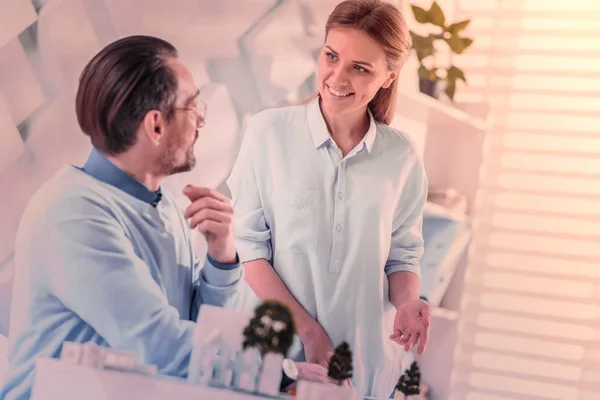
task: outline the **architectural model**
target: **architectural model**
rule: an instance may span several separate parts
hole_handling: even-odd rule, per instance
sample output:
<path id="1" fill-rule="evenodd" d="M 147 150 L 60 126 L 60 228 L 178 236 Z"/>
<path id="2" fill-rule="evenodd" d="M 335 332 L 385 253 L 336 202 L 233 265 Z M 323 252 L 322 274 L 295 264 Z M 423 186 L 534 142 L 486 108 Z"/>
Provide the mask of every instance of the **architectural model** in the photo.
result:
<path id="1" fill-rule="evenodd" d="M 61 353 L 61 360 L 73 364 L 85 366 L 98 369 L 106 369 L 117 370 L 125 372 L 133 372 L 151 376 L 157 375 L 157 368 L 153 365 L 147 365 L 140 363 L 134 354 L 99 346 L 92 342 L 82 344 L 71 342 L 64 342 Z"/>
<path id="2" fill-rule="evenodd" d="M 253 314 L 204 305 L 200 309 L 188 373 L 187 382 L 207 388 L 221 389 L 226 397 L 227 391 L 236 392 L 239 398 L 290 398 L 286 393 L 281 393 L 282 377 L 285 357 L 292 343 L 295 330 L 293 319 L 287 308 L 276 302 L 264 302 L 256 308 Z M 156 366 L 145 365 L 139 361 L 135 354 L 102 347 L 92 342 L 81 344 L 66 341 L 63 345 L 60 358 L 61 362 L 88 368 L 140 374 L 156 377 L 155 385 L 161 385 L 162 377 L 158 375 Z M 295 387 L 295 394 L 298 400 L 341 399 L 347 400 L 360 399 L 358 393 L 352 388 L 316 382 L 305 381 L 300 377 Z M 352 370 L 351 351 L 344 342 L 337 349 L 332 361 L 334 368 L 330 371 L 335 379 L 349 379 Z M 121 382 L 131 382 L 132 387 L 138 382 L 127 375 L 111 375 L 111 379 Z M 173 383 L 172 378 L 164 379 Z"/>
<path id="3" fill-rule="evenodd" d="M 281 395 L 280 390 L 284 360 L 292 344 L 295 331 L 293 319 L 287 307 L 275 301 L 266 301 L 259 305 L 253 314 L 234 311 L 206 305 L 202 306 L 199 313 L 193 353 L 191 358 L 188 379 L 192 383 L 251 393 L 255 395 L 277 397 Z M 312 399 L 351 399 L 356 392 L 352 389 L 313 382 L 299 381 L 296 394 L 299 398 Z M 346 343 L 337 348 L 336 357 L 337 372 L 346 379 L 351 375 L 351 352 Z"/>

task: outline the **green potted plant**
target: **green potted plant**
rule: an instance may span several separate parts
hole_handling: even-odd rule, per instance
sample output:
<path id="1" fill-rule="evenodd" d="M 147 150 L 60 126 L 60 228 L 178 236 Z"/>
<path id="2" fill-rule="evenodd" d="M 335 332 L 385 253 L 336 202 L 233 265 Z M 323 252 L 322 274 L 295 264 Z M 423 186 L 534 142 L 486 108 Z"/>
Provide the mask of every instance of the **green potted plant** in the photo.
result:
<path id="1" fill-rule="evenodd" d="M 445 93 L 452 102 L 454 99 L 457 81 L 461 80 L 466 83 L 464 72 L 453 64 L 446 68 L 439 66 L 436 56 L 438 43 L 445 42 L 453 54 L 461 54 L 473 44 L 472 39 L 461 36 L 462 31 L 470 24 L 470 19 L 448 24 L 443 11 L 437 2 L 434 0 L 429 10 L 413 5 L 411 6 L 415 19 L 419 23 L 434 26 L 433 32 L 425 36 L 420 35 L 411 30 L 411 34 L 413 45 L 419 64 L 418 73 L 420 91 L 435 98 L 439 98 L 439 81 L 445 81 Z"/>

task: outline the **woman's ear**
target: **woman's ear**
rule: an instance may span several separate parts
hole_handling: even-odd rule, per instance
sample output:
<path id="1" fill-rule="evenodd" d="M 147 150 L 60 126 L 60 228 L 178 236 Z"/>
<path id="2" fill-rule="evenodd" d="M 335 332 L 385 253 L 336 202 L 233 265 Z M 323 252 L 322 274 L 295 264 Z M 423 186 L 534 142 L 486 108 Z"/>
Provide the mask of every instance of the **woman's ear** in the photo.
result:
<path id="1" fill-rule="evenodd" d="M 382 88 L 386 89 L 390 87 L 390 86 L 397 77 L 398 75 L 398 71 L 393 71 L 389 73 L 389 75 L 384 82 L 382 86 Z"/>

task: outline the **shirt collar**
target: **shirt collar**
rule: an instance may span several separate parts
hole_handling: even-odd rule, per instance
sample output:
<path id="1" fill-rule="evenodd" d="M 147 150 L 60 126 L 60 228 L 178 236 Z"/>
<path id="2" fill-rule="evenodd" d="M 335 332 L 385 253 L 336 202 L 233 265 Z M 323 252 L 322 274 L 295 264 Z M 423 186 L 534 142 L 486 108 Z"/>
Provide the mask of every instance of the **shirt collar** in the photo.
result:
<path id="1" fill-rule="evenodd" d="M 315 148 L 318 148 L 331 139 L 328 129 L 320 108 L 320 97 L 318 97 L 307 105 L 307 116 L 309 128 L 312 136 Z M 367 111 L 370 119 L 370 126 L 362 141 L 370 154 L 371 150 L 372 150 L 376 135 L 376 122 L 370 110 L 367 107 Z"/>
<path id="2" fill-rule="evenodd" d="M 160 187 L 156 192 L 150 190 L 143 184 L 113 164 L 103 155 L 97 149 L 93 148 L 91 153 L 82 170 L 89 175 L 103 182 L 113 186 L 123 191 L 136 198 L 156 207 L 162 198 L 162 192 Z"/>

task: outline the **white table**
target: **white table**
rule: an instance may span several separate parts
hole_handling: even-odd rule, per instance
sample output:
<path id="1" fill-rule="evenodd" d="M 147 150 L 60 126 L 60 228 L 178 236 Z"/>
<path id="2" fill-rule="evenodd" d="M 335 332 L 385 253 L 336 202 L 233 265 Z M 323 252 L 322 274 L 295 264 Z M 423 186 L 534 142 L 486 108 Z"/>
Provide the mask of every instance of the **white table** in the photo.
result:
<path id="1" fill-rule="evenodd" d="M 192 385 L 182 380 L 160 379 L 137 374 L 95 369 L 88 367 L 71 364 L 52 359 L 40 359 L 37 363 L 33 391 L 31 400 L 129 400 L 133 399 L 156 400 L 200 400 L 204 399 L 217 400 L 265 400 L 265 397 L 234 392 L 222 389 Z"/>

